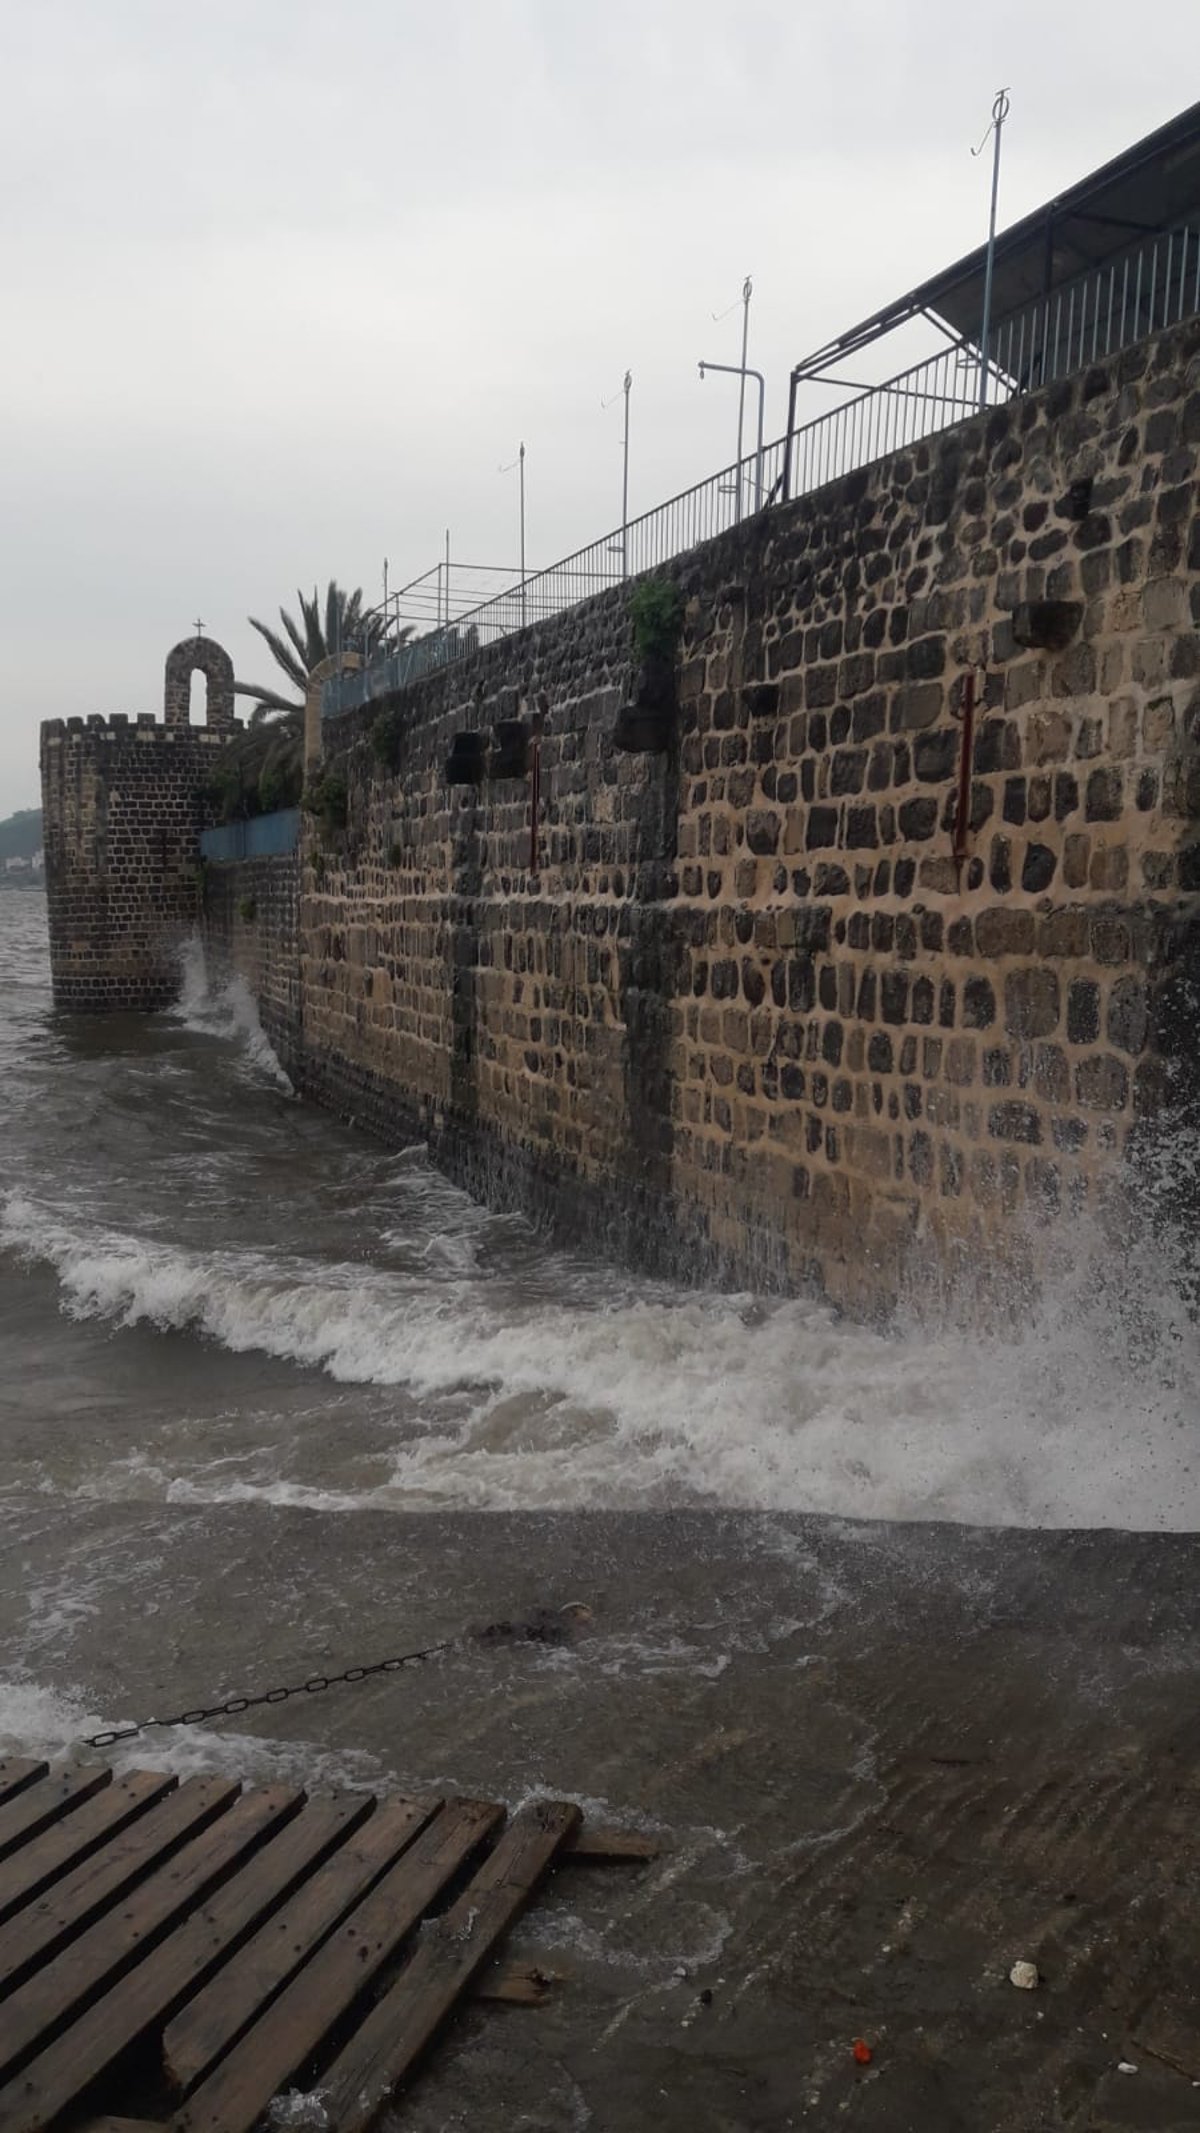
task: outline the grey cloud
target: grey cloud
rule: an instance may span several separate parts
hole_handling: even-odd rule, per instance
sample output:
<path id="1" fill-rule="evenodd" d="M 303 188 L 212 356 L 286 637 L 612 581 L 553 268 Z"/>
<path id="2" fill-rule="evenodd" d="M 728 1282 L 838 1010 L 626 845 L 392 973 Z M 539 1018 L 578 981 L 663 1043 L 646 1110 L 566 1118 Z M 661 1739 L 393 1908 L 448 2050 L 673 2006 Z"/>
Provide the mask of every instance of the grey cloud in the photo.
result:
<path id="1" fill-rule="evenodd" d="M 945 0 L 826 8 L 719 0 L 422 0 L 353 0 L 337 9 L 282 0 L 47 0 L 0 23 L 7 123 L 0 141 L 0 265 L 7 306 L 0 356 L 3 498 L 0 814 L 36 798 L 36 721 L 51 714 L 158 707 L 162 656 L 199 611 L 251 680 L 267 674 L 245 614 L 268 614 L 318 577 L 376 586 L 385 554 L 394 584 L 434 562 L 449 525 L 456 555 L 504 563 L 516 556 L 515 487 L 496 468 L 528 443 L 530 560 L 544 563 L 611 527 L 619 513 L 620 415 L 599 405 L 633 365 L 632 508 L 642 510 L 728 461 L 735 440 L 732 392 L 695 376 L 698 356 L 736 359 L 738 320 L 711 321 L 753 271 L 752 355 L 770 381 L 769 428 L 782 428 L 788 366 L 799 354 L 979 240 L 986 218 L 986 176 L 969 155 L 1001 80 L 1013 84 L 1002 213 L 1010 221 L 1186 102 L 1199 39 L 1191 0 L 1148 0 L 1132 38 L 1127 10 L 1096 0 L 1083 40 L 1076 14 L 1018 0 L 983 22 Z"/>

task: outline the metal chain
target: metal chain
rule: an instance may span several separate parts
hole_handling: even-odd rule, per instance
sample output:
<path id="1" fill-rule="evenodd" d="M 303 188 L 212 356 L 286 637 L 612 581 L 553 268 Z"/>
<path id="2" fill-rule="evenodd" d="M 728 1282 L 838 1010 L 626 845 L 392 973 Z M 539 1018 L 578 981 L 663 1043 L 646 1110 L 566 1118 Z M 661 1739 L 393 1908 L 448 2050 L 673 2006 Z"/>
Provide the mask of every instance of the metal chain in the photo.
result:
<path id="1" fill-rule="evenodd" d="M 316 1694 L 336 1685 L 351 1684 L 420 1664 L 441 1654 L 473 1644 L 484 1646 L 530 1642 L 556 1644 L 566 1640 L 580 1621 L 590 1619 L 591 1610 L 582 1602 L 572 1601 L 557 1609 L 537 1608 L 527 1618 L 494 1622 L 420 1649 L 349 1668 L 337 1674 L 315 1674 L 303 1682 L 275 1687 L 263 1693 L 234 1696 L 210 1706 L 188 1709 L 172 1717 L 152 1717 L 126 1727 L 106 1729 L 85 1739 L 85 1745 L 105 1749 L 154 1728 L 198 1725 L 215 1718 L 237 1715 L 256 1707 L 281 1704 L 295 1696 Z"/>
<path id="2" fill-rule="evenodd" d="M 214 1705 L 190 1709 L 172 1717 L 152 1717 L 126 1727 L 106 1729 L 86 1739 L 86 1746 L 106 1748 L 155 1728 L 198 1725 L 214 1718 L 238 1715 L 254 1707 L 281 1704 L 298 1695 L 314 1695 L 336 1685 L 356 1683 L 373 1676 L 396 1672 L 450 1650 L 467 1640 L 457 1637 L 424 1648 L 370 1663 L 349 1667 L 340 1673 L 329 1675 L 317 1674 L 300 1683 L 278 1686 L 262 1693 L 234 1696 Z"/>

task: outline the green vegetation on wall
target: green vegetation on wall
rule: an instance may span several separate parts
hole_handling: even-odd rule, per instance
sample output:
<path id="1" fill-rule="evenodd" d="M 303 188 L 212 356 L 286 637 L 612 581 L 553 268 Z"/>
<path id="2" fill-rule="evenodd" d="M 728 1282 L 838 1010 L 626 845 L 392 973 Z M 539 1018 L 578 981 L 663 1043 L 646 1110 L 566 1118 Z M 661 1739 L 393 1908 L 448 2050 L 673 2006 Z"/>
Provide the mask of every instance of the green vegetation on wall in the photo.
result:
<path id="1" fill-rule="evenodd" d="M 302 761 L 303 723 L 301 714 L 261 717 L 256 712 L 249 726 L 226 746 L 204 791 L 209 812 L 221 824 L 300 805 L 303 784 Z"/>
<path id="2" fill-rule="evenodd" d="M 372 752 L 377 762 L 386 770 L 395 771 L 399 765 L 399 749 L 403 726 L 402 706 L 395 704 L 377 714 L 370 727 L 370 740 Z"/>
<path id="3" fill-rule="evenodd" d="M 656 658 L 674 660 L 682 624 L 684 602 L 681 590 L 673 580 L 658 578 L 641 580 L 635 587 L 630 600 L 630 611 L 635 651 L 642 660 Z"/>
<path id="4" fill-rule="evenodd" d="M 338 770 L 329 770 L 320 775 L 306 787 L 303 798 L 303 805 L 306 811 L 318 818 L 323 836 L 328 840 L 346 828 L 348 817 L 348 789 L 344 775 Z"/>

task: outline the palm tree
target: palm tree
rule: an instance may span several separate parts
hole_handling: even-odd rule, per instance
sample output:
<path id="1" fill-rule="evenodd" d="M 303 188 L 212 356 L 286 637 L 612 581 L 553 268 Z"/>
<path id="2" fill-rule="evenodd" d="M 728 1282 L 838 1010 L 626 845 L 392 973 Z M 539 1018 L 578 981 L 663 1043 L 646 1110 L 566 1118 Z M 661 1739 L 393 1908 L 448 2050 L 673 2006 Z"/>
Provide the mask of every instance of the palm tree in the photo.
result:
<path id="1" fill-rule="evenodd" d="M 276 711 L 259 703 L 246 726 L 240 728 L 221 752 L 208 786 L 208 804 L 218 820 L 229 821 L 298 805 L 303 787 L 303 708 Z"/>
<path id="2" fill-rule="evenodd" d="M 383 636 L 383 618 L 374 612 L 363 615 L 361 587 L 348 594 L 331 579 L 327 587 L 323 615 L 317 587 L 309 601 L 298 591 L 301 625 L 281 606 L 280 615 L 284 636 L 253 616 L 249 622 L 265 641 L 277 663 L 299 694 L 299 702 L 268 686 L 235 682 L 235 693 L 255 699 L 258 708 L 252 716 L 252 724 L 278 714 L 302 714 L 309 675 L 321 661 L 339 649 L 370 653 Z M 404 631 L 399 641 L 411 633 Z"/>
<path id="3" fill-rule="evenodd" d="M 317 587 L 310 601 L 297 592 L 301 624 L 280 607 L 284 636 L 256 618 L 248 618 L 299 695 L 298 701 L 269 686 L 235 682 L 235 693 L 256 700 L 248 724 L 227 747 L 212 785 L 211 802 L 224 821 L 298 804 L 304 781 L 304 700 L 311 673 L 338 649 L 368 658 L 386 637 L 389 648 L 406 643 L 412 630 L 385 629 L 384 618 L 374 611 L 363 614 L 361 588 L 347 594 L 333 579 L 327 586 L 323 614 Z"/>

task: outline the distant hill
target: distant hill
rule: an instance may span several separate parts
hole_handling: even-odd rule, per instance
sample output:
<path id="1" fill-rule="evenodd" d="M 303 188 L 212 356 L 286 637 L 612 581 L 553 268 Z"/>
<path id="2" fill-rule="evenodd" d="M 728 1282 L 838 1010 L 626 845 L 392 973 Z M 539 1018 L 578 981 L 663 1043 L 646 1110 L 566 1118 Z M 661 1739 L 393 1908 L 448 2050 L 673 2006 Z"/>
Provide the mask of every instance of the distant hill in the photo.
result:
<path id="1" fill-rule="evenodd" d="M 0 822 L 0 867 L 8 859 L 14 857 L 30 858 L 43 845 L 41 809 L 25 809 L 17 812 Z"/>

